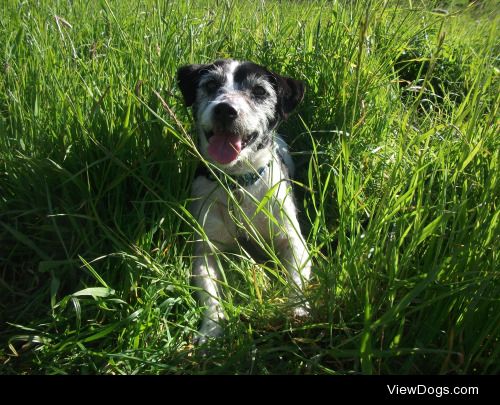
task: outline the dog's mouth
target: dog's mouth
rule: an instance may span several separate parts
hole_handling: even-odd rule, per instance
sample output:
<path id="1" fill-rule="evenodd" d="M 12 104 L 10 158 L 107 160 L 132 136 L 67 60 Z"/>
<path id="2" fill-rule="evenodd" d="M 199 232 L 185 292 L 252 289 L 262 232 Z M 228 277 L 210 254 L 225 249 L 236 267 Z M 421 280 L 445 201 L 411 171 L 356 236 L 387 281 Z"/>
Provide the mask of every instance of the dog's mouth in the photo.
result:
<path id="1" fill-rule="evenodd" d="M 221 164 L 228 164 L 237 159 L 243 149 L 256 139 L 257 132 L 252 133 L 248 136 L 244 136 L 228 131 L 215 131 L 214 130 L 206 132 L 206 137 L 209 143 L 208 148 L 208 153 L 212 159 Z"/>

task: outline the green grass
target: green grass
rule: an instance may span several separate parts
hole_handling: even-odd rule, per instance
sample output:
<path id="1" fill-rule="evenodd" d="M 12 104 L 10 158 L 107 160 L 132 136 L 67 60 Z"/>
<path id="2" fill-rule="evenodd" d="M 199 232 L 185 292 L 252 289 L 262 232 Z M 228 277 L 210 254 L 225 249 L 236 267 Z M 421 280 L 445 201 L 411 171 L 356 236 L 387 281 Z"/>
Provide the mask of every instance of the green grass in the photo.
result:
<path id="1" fill-rule="evenodd" d="M 0 373 L 88 373 L 111 374 L 160 373 L 317 374 L 496 373 L 500 372 L 499 199 L 499 18 L 493 1 L 467 6 L 467 2 L 373 1 L 120 1 L 29 2 L 6 0 L 0 11 Z M 190 133 L 190 116 L 175 85 L 175 71 L 181 64 L 206 62 L 221 57 L 248 59 L 307 82 L 307 96 L 298 111 L 281 129 L 293 149 L 298 170 L 296 192 L 303 229 L 313 255 L 313 280 L 305 293 L 312 306 L 311 317 L 300 324 L 290 320 L 284 273 L 274 261 L 257 264 L 244 255 L 220 257 L 224 272 L 224 308 L 229 317 L 223 338 L 201 349 L 191 345 L 202 313 L 189 280 L 194 225 L 186 213 L 189 189 L 197 162 Z"/>

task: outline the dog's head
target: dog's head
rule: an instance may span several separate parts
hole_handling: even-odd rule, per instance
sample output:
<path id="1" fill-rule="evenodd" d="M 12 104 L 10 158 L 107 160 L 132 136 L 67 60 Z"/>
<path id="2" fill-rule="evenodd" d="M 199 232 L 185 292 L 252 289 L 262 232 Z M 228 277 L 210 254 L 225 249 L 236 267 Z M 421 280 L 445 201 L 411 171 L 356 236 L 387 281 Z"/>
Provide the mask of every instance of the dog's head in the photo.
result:
<path id="1" fill-rule="evenodd" d="M 211 64 L 182 66 L 177 73 L 178 83 L 187 106 L 193 106 L 193 113 L 199 135 L 200 151 L 205 158 L 223 168 L 229 168 L 245 161 L 250 161 L 256 153 L 270 144 L 273 131 L 290 114 L 303 98 L 305 88 L 302 82 L 276 74 L 259 65 L 249 62 L 242 62 L 231 60 L 219 60 Z"/>

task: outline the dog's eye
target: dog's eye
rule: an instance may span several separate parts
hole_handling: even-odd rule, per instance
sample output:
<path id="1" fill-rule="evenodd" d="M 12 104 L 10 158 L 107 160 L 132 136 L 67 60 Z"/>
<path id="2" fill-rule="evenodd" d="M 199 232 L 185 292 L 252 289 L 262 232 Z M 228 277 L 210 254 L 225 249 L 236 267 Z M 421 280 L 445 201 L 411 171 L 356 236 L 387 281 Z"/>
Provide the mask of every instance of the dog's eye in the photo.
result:
<path id="1" fill-rule="evenodd" d="M 219 87 L 219 83 L 215 80 L 210 80 L 206 82 L 205 81 L 204 86 L 205 90 L 210 93 L 215 92 Z"/>
<path id="2" fill-rule="evenodd" d="M 254 86 L 252 90 L 252 94 L 258 97 L 262 97 L 266 95 L 267 93 L 267 92 L 264 87 L 260 86 Z"/>

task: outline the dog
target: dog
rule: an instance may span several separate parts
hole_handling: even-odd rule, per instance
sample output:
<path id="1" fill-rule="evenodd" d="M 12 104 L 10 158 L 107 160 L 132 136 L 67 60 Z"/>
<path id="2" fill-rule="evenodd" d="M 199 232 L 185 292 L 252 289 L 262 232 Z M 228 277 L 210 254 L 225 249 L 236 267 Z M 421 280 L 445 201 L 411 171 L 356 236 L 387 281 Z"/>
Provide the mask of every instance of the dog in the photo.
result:
<path id="1" fill-rule="evenodd" d="M 241 240 L 251 241 L 262 240 L 270 243 L 286 269 L 292 289 L 290 298 L 294 303 L 294 315 L 299 318 L 308 315 L 308 304 L 299 304 L 302 291 L 310 277 L 311 268 L 309 251 L 300 230 L 295 202 L 290 190 L 294 167 L 286 143 L 276 132 L 280 123 L 285 120 L 303 99 L 305 88 L 304 82 L 274 73 L 266 68 L 252 62 L 223 59 L 210 64 L 197 64 L 180 67 L 177 72 L 177 81 L 187 107 L 191 106 L 198 138 L 198 152 L 209 164 L 201 164 L 196 172 L 191 191 L 193 201 L 188 209 L 201 227 L 196 233 L 192 279 L 199 292 L 198 302 L 205 307 L 197 342 L 203 343 L 222 334 L 221 322 L 226 318 L 220 304 L 219 280 L 220 276 L 215 255 L 217 251 L 228 252 L 236 250 Z"/>

